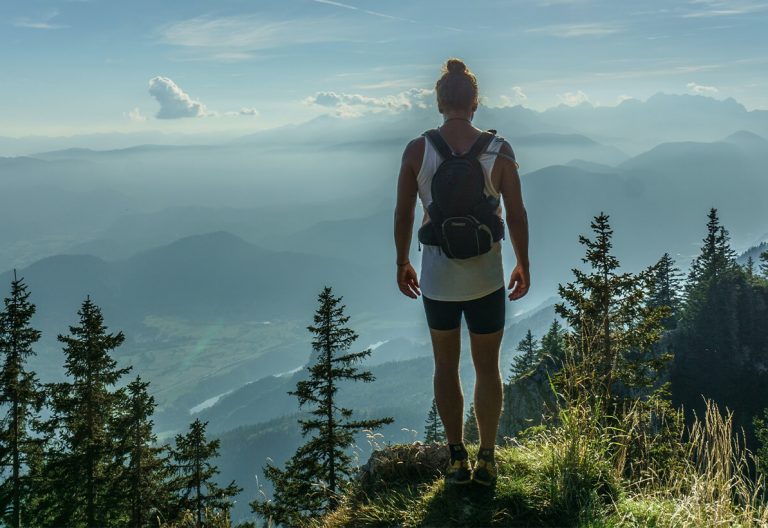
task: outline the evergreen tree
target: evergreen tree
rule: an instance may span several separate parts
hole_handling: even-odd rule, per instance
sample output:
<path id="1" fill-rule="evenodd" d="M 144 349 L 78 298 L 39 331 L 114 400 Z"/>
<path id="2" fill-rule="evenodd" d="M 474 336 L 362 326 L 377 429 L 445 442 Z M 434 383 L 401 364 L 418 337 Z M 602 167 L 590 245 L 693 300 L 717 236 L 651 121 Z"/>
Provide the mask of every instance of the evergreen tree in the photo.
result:
<path id="1" fill-rule="evenodd" d="M 432 402 L 425 425 L 425 443 L 441 443 L 446 441 L 444 429 L 441 419 L 439 415 L 435 399 L 433 397 Z"/>
<path id="2" fill-rule="evenodd" d="M 760 272 L 764 278 L 768 279 L 768 249 L 760 254 Z"/>
<path id="3" fill-rule="evenodd" d="M 474 403 L 471 403 L 465 419 L 464 428 L 464 433 L 463 438 L 465 443 L 479 443 L 480 439 L 476 416 L 475 414 Z"/>
<path id="4" fill-rule="evenodd" d="M 652 277 L 650 297 L 648 302 L 651 307 L 667 307 L 669 310 L 669 315 L 663 321 L 665 329 L 674 329 L 677 325 L 677 321 L 681 305 L 680 293 L 681 277 L 680 270 L 675 266 L 675 262 L 668 253 L 665 253 L 652 269 Z"/>
<path id="5" fill-rule="evenodd" d="M 768 287 L 762 279 L 748 278 L 748 273 L 735 263 L 735 253 L 729 246 L 727 230 L 718 223 L 716 215 L 710 214 L 706 235 L 700 253 L 694 261 L 686 288 L 687 296 L 678 328 L 669 340 L 675 357 L 670 377 L 674 404 L 685 409 L 688 421 L 703 411 L 703 396 L 734 411 L 734 429 L 744 428 L 748 446 L 752 449 L 756 442 L 752 418 L 768 405 L 768 394 L 765 389 L 768 378 L 763 370 L 755 367 L 768 361 L 768 324 Z"/>
<path id="6" fill-rule="evenodd" d="M 345 315 L 341 297 L 334 297 L 331 287 L 325 287 L 318 297 L 319 306 L 314 314 L 314 324 L 307 328 L 313 335 L 312 347 L 317 356 L 315 362 L 308 367 L 309 378 L 298 382 L 295 390 L 288 393 L 297 396 L 300 408 L 308 404 L 310 418 L 299 420 L 303 436 L 315 433 L 294 455 L 283 470 L 268 464 L 264 475 L 274 483 L 274 500 L 265 502 L 253 501 L 251 505 L 253 511 L 280 524 L 295 525 L 308 517 L 324 513 L 337 505 L 339 489 L 352 474 L 351 457 L 345 450 L 353 445 L 354 433 L 363 429 L 372 430 L 394 421 L 391 417 L 379 419 L 353 420 L 351 410 L 337 405 L 338 385 L 345 380 L 371 382 L 375 377 L 368 371 L 360 371 L 355 364 L 371 354 L 370 349 L 354 353 L 346 353 L 358 336 L 352 329 L 345 326 L 350 317 Z"/>
<path id="7" fill-rule="evenodd" d="M 127 526 L 142 528 L 146 526 L 156 526 L 158 516 L 166 513 L 165 507 L 171 502 L 170 492 L 164 484 L 170 479 L 170 466 L 165 447 L 156 446 L 157 439 L 154 433 L 152 416 L 156 406 L 154 398 L 148 392 L 149 382 L 145 382 L 138 376 L 126 387 L 126 397 L 117 420 L 116 436 L 120 443 L 117 450 L 119 454 L 118 461 L 122 470 L 120 478 L 116 479 L 111 495 L 115 501 L 122 500 L 128 515 Z"/>
<path id="8" fill-rule="evenodd" d="M 744 269 L 747 275 L 747 277 L 751 282 L 755 277 L 755 265 L 753 257 L 749 255 Z"/>
<path id="9" fill-rule="evenodd" d="M 220 439 L 207 441 L 205 431 L 208 422 L 202 422 L 197 418 L 190 426 L 187 435 L 178 434 L 175 438 L 175 446 L 171 448 L 171 462 L 175 474 L 171 486 L 176 492 L 175 499 L 176 507 L 170 514 L 177 518 L 183 511 L 191 511 L 195 517 L 195 527 L 199 528 L 209 525 L 205 515 L 206 511 L 218 511 L 228 514 L 233 504 L 231 498 L 241 492 L 242 488 L 236 485 L 235 481 L 222 488 L 211 479 L 220 472 L 211 460 L 219 455 Z"/>
<path id="10" fill-rule="evenodd" d="M 537 342 L 529 328 L 526 335 L 518 344 L 516 349 L 520 354 L 514 357 L 510 377 L 508 382 L 510 382 L 526 373 L 535 367 L 538 363 L 540 359 L 540 352 Z"/>
<path id="11" fill-rule="evenodd" d="M 541 339 L 541 345 L 540 356 L 556 367 L 560 366 L 565 357 L 565 342 L 564 338 L 565 332 L 559 322 L 555 318 L 547 332 Z"/>
<path id="12" fill-rule="evenodd" d="M 708 290 L 711 285 L 737 269 L 735 252 L 730 246 L 729 232 L 720 224 L 717 209 L 712 208 L 708 214 L 707 231 L 700 254 L 692 262 L 685 289 L 686 315 L 694 315 L 694 308 L 702 303 L 702 298 L 706 296 Z"/>
<path id="13" fill-rule="evenodd" d="M 4 469 L 9 468 L 10 475 L 0 485 L 0 511 L 5 524 L 14 528 L 27 524 L 26 512 L 22 512 L 30 486 L 28 475 L 23 474 L 23 465 L 28 465 L 27 459 L 37 440 L 31 436 L 29 427 L 37 417 L 45 400 L 45 394 L 33 371 L 27 369 L 27 360 L 35 354 L 32 347 L 40 338 L 41 333 L 30 326 L 30 322 L 35 312 L 35 305 L 29 301 L 30 294 L 22 279 L 18 279 L 14 269 L 10 297 L 4 299 L 4 310 L 0 312 L 0 353 L 3 357 L 2 371 L 0 375 L 0 408 L 4 412 L 0 421 L 0 463 Z"/>
<path id="14" fill-rule="evenodd" d="M 72 381 L 49 384 L 51 407 L 51 416 L 42 429 L 48 434 L 49 447 L 46 457 L 43 482 L 51 486 L 48 502 L 41 506 L 52 525 L 93 528 L 124 523 L 126 519 L 120 503 L 113 500 L 114 480 L 120 476 L 115 460 L 118 455 L 118 447 L 114 439 L 114 416 L 125 393 L 111 389 L 132 367 L 117 368 L 117 362 L 110 356 L 110 352 L 120 346 L 125 338 L 123 333 L 109 334 L 104 324 L 101 310 L 87 297 L 79 311 L 80 325 L 70 327 L 70 336 L 59 335 L 58 339 L 64 344 L 66 374 Z"/>
<path id="15" fill-rule="evenodd" d="M 651 267 L 637 274 L 619 273 L 620 261 L 611 253 L 613 231 L 610 226 L 608 215 L 601 213 L 590 223 L 595 239 L 579 236 L 579 242 L 586 247 L 586 254 L 582 260 L 590 265 L 591 272 L 572 269 L 575 281 L 558 287 L 563 302 L 556 305 L 556 312 L 567 321 L 570 328 L 569 343 L 573 344 L 574 363 L 578 369 L 578 383 L 571 388 L 590 401 L 606 404 L 618 417 L 622 411 L 620 404 L 634 393 L 652 388 L 669 356 L 655 353 L 653 346 L 659 338 L 663 329 L 662 322 L 669 312 L 668 307 L 655 307 L 650 304 L 650 285 L 653 281 Z"/>

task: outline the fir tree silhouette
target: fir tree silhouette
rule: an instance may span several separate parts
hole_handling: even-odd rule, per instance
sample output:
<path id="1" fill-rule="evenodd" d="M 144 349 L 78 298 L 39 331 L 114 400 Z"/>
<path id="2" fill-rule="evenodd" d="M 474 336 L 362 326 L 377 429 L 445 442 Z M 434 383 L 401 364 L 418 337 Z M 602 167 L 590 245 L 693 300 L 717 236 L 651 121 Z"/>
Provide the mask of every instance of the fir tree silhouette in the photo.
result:
<path id="1" fill-rule="evenodd" d="M 665 317 L 663 322 L 666 329 L 673 329 L 677 326 L 677 322 L 681 306 L 681 289 L 682 275 L 676 266 L 674 261 L 667 252 L 663 255 L 653 268 L 652 272 L 651 289 L 649 301 L 649 305 L 653 307 L 667 307 L 669 310 L 669 315 Z"/>
<path id="2" fill-rule="evenodd" d="M 122 521 L 123 513 L 111 495 L 115 479 L 119 478 L 119 466 L 115 464 L 115 457 L 119 457 L 119 447 L 114 437 L 116 412 L 124 396 L 123 392 L 112 389 L 132 367 L 118 368 L 116 360 L 109 353 L 122 344 L 125 338 L 122 332 L 108 333 L 99 307 L 88 296 L 78 312 L 80 325 L 70 326 L 70 335 L 58 335 L 59 342 L 64 343 L 65 369 L 70 381 L 49 384 L 51 416 L 43 428 L 49 435 L 50 446 L 46 458 L 46 479 L 51 486 L 51 498 L 54 502 L 48 505 L 52 524 L 70 526 L 84 525 L 89 528 L 101 527 Z"/>
<path id="3" fill-rule="evenodd" d="M 171 514 L 177 515 L 185 510 L 192 511 L 195 518 L 195 528 L 200 528 L 207 525 L 206 512 L 212 510 L 228 513 L 232 506 L 232 498 L 244 489 L 236 485 L 235 481 L 231 481 L 227 486 L 222 488 L 214 482 L 213 477 L 219 473 L 218 468 L 211 461 L 219 455 L 220 439 L 207 440 L 205 430 L 208 423 L 197 419 L 190 424 L 187 434 L 178 434 L 175 438 L 175 444 L 171 449 L 171 461 L 174 472 L 172 488 L 176 495 L 176 511 Z"/>
<path id="4" fill-rule="evenodd" d="M 464 428 L 464 443 L 477 443 L 480 441 L 479 434 L 475 412 L 474 403 L 471 403 L 465 419 Z"/>
<path id="5" fill-rule="evenodd" d="M 45 401 L 45 393 L 34 372 L 27 369 L 28 359 L 36 354 L 32 348 L 42 334 L 29 325 L 37 307 L 29 301 L 30 294 L 23 280 L 18 278 L 14 269 L 10 296 L 4 299 L 4 309 L 0 313 L 0 354 L 4 357 L 0 374 L 0 406 L 4 411 L 0 431 L 0 462 L 4 468 L 10 467 L 11 475 L 0 484 L 0 511 L 4 512 L 2 518 L 7 525 L 18 528 L 23 524 L 24 515 L 22 509 L 30 484 L 28 475 L 22 473 L 22 466 L 29 463 L 28 457 L 38 441 L 30 435 L 29 426 L 34 423 Z"/>
<path id="6" fill-rule="evenodd" d="M 341 381 L 374 382 L 374 377 L 369 371 L 359 370 L 356 364 L 371 354 L 371 349 L 351 353 L 347 352 L 358 336 L 347 324 L 349 316 L 345 315 L 341 297 L 334 296 L 331 287 L 325 287 L 318 297 L 318 307 L 314 316 L 314 324 L 307 327 L 313 336 L 312 345 L 316 362 L 308 366 L 309 377 L 297 383 L 296 390 L 288 393 L 297 397 L 300 408 L 308 407 L 310 418 L 299 420 L 303 436 L 312 434 L 307 442 L 299 448 L 283 469 L 268 464 L 264 471 L 266 477 L 274 483 L 273 501 L 252 501 L 251 506 L 253 511 L 280 524 L 295 525 L 308 517 L 317 516 L 337 506 L 339 487 L 352 475 L 352 458 L 345 450 L 353 445 L 354 433 L 364 429 L 372 430 L 394 421 L 391 417 L 376 419 L 352 419 L 352 409 L 340 407 L 336 400 Z"/>
<path id="7" fill-rule="evenodd" d="M 540 359 L 540 352 L 537 341 L 534 337 L 530 329 L 528 329 L 526 335 L 518 344 L 516 349 L 519 353 L 513 360 L 510 377 L 508 383 L 528 372 L 536 366 Z"/>
<path id="8" fill-rule="evenodd" d="M 653 345 L 658 341 L 663 329 L 662 321 L 669 313 L 669 308 L 652 306 L 649 302 L 653 270 L 653 265 L 637 274 L 619 272 L 620 262 L 612 252 L 612 231 L 608 215 L 601 213 L 590 224 L 594 237 L 579 236 L 579 242 L 586 247 L 582 261 L 590 265 L 591 270 L 587 272 L 573 268 L 574 281 L 557 287 L 563 302 L 556 304 L 555 310 L 570 326 L 569 340 L 573 345 L 573 355 L 583 377 L 579 391 L 591 401 L 600 401 L 610 406 L 609 412 L 615 412 L 618 418 L 621 414 L 621 405 L 634 391 L 650 389 L 659 378 L 662 370 L 671 357 L 667 354 L 658 354 Z"/>
<path id="9" fill-rule="evenodd" d="M 443 425 L 439 415 L 435 399 L 433 397 L 432 401 L 425 424 L 425 443 L 442 443 L 446 441 L 446 439 Z"/>
<path id="10" fill-rule="evenodd" d="M 122 501 L 127 515 L 127 526 L 142 528 L 150 524 L 154 525 L 154 520 L 159 514 L 164 515 L 171 499 L 169 490 L 165 484 L 169 479 L 171 466 L 167 452 L 166 446 L 158 447 L 156 436 L 153 431 L 153 423 L 152 416 L 156 406 L 154 397 L 148 393 L 149 383 L 137 376 L 123 391 L 124 398 L 116 420 L 115 436 L 119 443 L 119 455 L 122 469 L 111 494 L 114 499 Z"/>

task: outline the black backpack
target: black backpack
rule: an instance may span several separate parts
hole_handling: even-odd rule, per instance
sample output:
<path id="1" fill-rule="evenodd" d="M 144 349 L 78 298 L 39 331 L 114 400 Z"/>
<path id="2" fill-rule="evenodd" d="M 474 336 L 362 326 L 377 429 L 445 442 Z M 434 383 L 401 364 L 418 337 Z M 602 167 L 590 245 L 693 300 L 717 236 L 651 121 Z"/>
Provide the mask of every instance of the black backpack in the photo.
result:
<path id="1" fill-rule="evenodd" d="M 485 177 L 478 156 L 483 153 L 495 136 L 496 130 L 483 131 L 469 151 L 461 155 L 455 155 L 438 130 L 433 128 L 423 134 L 443 158 L 433 177 L 431 187 L 432 201 L 427 209 L 430 221 L 418 230 L 418 241 L 423 244 L 439 246 L 448 258 L 465 259 L 489 252 L 494 242 L 504 238 L 504 222 L 496 213 L 500 199 L 484 195 Z"/>

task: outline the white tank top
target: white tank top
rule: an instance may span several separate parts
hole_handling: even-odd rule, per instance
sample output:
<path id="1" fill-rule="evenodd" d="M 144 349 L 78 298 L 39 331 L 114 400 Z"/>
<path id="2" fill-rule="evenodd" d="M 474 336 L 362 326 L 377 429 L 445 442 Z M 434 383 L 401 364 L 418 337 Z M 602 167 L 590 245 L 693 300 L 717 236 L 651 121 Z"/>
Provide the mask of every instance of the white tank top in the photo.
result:
<path id="1" fill-rule="evenodd" d="M 430 299 L 445 301 L 465 301 L 479 298 L 489 294 L 504 286 L 504 276 L 502 264 L 501 241 L 493 242 L 491 250 L 481 255 L 465 259 L 454 259 L 446 257 L 439 246 L 422 245 L 421 271 L 419 279 L 422 295 Z M 425 148 L 422 165 L 417 178 L 419 196 L 425 215 L 431 200 L 431 185 L 433 176 L 442 161 L 442 158 L 425 136 Z M 499 193 L 494 187 L 490 176 L 497 156 L 486 152 L 498 152 L 504 142 L 498 135 L 478 158 L 483 168 L 485 179 L 485 195 L 499 198 Z M 501 216 L 501 206 L 496 212 Z"/>

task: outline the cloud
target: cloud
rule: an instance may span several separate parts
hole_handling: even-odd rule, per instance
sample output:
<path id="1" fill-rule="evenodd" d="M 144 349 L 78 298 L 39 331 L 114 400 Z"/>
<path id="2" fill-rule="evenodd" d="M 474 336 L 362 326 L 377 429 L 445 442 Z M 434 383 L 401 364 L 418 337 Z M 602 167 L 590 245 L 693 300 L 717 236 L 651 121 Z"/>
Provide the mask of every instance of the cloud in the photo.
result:
<path id="1" fill-rule="evenodd" d="M 255 117 L 259 115 L 259 111 L 254 108 L 250 107 L 241 107 L 241 109 L 237 111 L 231 111 L 225 112 L 225 116 L 229 117 L 250 116 Z"/>
<path id="2" fill-rule="evenodd" d="M 214 18 L 206 16 L 196 17 L 162 26 L 157 30 L 162 42 L 196 53 L 196 58 L 229 62 L 247 60 L 257 56 L 257 52 L 286 46 L 346 40 L 344 35 L 349 33 L 348 28 L 341 28 L 336 24 L 324 19 L 298 19 L 279 21 L 269 21 L 258 15 L 240 15 Z"/>
<path id="3" fill-rule="evenodd" d="M 520 104 L 528 99 L 527 95 L 524 92 L 520 86 L 512 86 L 513 95 L 508 95 L 504 94 L 499 97 L 501 103 L 499 107 L 508 107 Z"/>
<path id="4" fill-rule="evenodd" d="M 629 95 L 622 94 L 617 97 L 616 103 L 617 105 L 622 103 L 625 101 L 635 99 L 635 98 Z"/>
<path id="5" fill-rule="evenodd" d="M 358 7 L 343 3 L 330 0 L 312 0 L 317 3 L 318 3 L 361 12 L 372 16 L 394 20 L 398 20 L 416 24 L 415 20 L 390 15 L 379 12 L 363 9 Z"/>
<path id="6" fill-rule="evenodd" d="M 613 25 L 591 23 L 593 24 L 557 24 L 527 29 L 526 33 L 533 33 L 542 34 L 555 37 L 564 38 L 595 37 L 603 36 L 618 33 L 624 30 L 621 27 Z"/>
<path id="7" fill-rule="evenodd" d="M 160 109 L 156 115 L 157 119 L 173 119 L 189 117 L 199 117 L 207 115 L 208 112 L 204 104 L 199 101 L 194 100 L 169 78 L 160 76 L 157 76 L 149 80 L 149 93 L 157 100 L 160 105 Z"/>
<path id="8" fill-rule="evenodd" d="M 332 0 L 312 0 L 313 2 L 362 13 L 372 16 L 395 21 L 400 21 L 415 24 L 419 23 L 417 20 L 391 15 L 376 11 L 369 10 L 348 4 Z M 465 29 L 449 26 L 434 25 L 434 27 L 455 32 L 465 32 Z M 564 0 L 567 1 L 574 1 L 572 0 Z"/>
<path id="9" fill-rule="evenodd" d="M 699 85 L 693 82 L 689 82 L 686 86 L 691 92 L 697 95 L 707 95 L 712 96 L 718 93 L 719 91 L 716 87 L 712 86 Z"/>
<path id="10" fill-rule="evenodd" d="M 704 9 L 696 9 L 685 12 L 681 16 L 685 18 L 718 17 L 725 16 L 741 15 L 762 11 L 768 9 L 768 3 L 763 0 L 690 0 L 689 3 L 695 6 L 702 6 Z"/>
<path id="11" fill-rule="evenodd" d="M 430 106 L 434 90 L 412 88 L 396 94 L 379 97 L 374 97 L 357 94 L 339 93 L 331 91 L 318 92 L 314 95 L 304 99 L 305 104 L 334 109 L 340 117 L 354 117 L 369 113 L 377 113 L 381 112 L 396 113 L 416 108 L 426 108 Z"/>
<path id="12" fill-rule="evenodd" d="M 58 9 L 51 9 L 46 11 L 37 17 L 22 17 L 16 18 L 13 22 L 13 26 L 34 29 L 57 29 L 69 27 L 68 25 L 54 24 L 48 22 L 60 14 Z"/>
<path id="13" fill-rule="evenodd" d="M 576 106 L 585 102 L 590 102 L 588 97 L 586 93 L 581 90 L 576 91 L 578 92 L 567 92 L 564 94 L 558 94 L 558 98 L 562 101 L 561 102 L 569 106 Z"/>
<path id="14" fill-rule="evenodd" d="M 143 115 L 138 107 L 135 108 L 128 112 L 124 112 L 124 116 L 126 116 L 130 121 L 135 122 L 143 122 L 147 120 L 147 116 Z"/>

